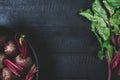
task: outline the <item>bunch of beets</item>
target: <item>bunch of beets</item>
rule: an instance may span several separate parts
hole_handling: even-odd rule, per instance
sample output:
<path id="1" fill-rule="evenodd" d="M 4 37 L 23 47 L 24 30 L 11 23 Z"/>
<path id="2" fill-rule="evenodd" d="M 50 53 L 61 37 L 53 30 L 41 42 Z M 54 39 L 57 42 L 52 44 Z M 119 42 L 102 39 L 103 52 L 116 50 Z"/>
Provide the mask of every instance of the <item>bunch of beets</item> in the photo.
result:
<path id="1" fill-rule="evenodd" d="M 8 36 L 1 34 L 0 35 L 0 80 L 31 80 L 35 79 L 35 76 L 38 71 L 34 63 L 33 62 L 32 58 L 28 55 L 28 43 L 26 41 L 26 37 L 25 35 L 21 35 L 16 33 L 12 36 Z"/>
<path id="2" fill-rule="evenodd" d="M 93 32 L 97 39 L 99 44 L 100 48 L 98 52 L 98 56 L 100 60 L 106 59 L 108 66 L 108 76 L 107 80 L 120 80 L 120 0 L 94 0 L 94 2 L 92 4 L 91 8 L 84 10 L 80 10 L 80 15 L 86 17 L 90 22 L 91 20 L 91 31 Z"/>

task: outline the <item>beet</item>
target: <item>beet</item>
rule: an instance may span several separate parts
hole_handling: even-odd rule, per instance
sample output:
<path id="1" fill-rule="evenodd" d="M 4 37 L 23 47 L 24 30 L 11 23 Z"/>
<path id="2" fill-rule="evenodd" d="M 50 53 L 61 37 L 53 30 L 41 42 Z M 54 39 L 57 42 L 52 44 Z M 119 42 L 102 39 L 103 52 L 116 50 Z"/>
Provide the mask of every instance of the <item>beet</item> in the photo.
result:
<path id="1" fill-rule="evenodd" d="M 25 69 L 29 69 L 32 65 L 32 59 L 28 56 L 27 55 L 27 47 L 26 36 L 24 35 L 20 35 L 19 39 L 18 36 L 15 36 L 15 38 L 16 42 L 19 47 L 20 54 L 15 58 L 15 62 L 19 65 L 25 68 Z"/>
<path id="2" fill-rule="evenodd" d="M 17 46 L 16 48 L 15 42 L 11 41 L 8 41 L 7 45 L 5 46 L 4 51 L 6 55 L 11 56 L 13 57 L 17 55 L 18 53 Z"/>
<path id="3" fill-rule="evenodd" d="M 6 55 L 4 54 L 0 54 L 0 69 L 1 69 L 5 66 L 4 63 L 5 58 L 6 60 Z"/>
<path id="4" fill-rule="evenodd" d="M 25 69 L 29 69 L 32 65 L 33 63 L 31 58 L 27 56 L 26 58 L 25 58 L 20 55 L 18 55 L 15 59 L 16 64 L 17 64 L 25 68 Z"/>
<path id="5" fill-rule="evenodd" d="M 12 79 L 12 75 L 11 71 L 7 68 L 4 68 L 2 71 L 2 75 L 3 79 L 1 80 L 11 80 Z"/>
<path id="6" fill-rule="evenodd" d="M 13 80 L 13 75 L 11 71 L 6 67 L 4 69 L 3 67 L 2 74 L 2 80 Z"/>
<path id="7" fill-rule="evenodd" d="M 6 67 L 2 69 L 2 80 L 25 80 L 20 77 L 15 76 L 7 67 Z"/>

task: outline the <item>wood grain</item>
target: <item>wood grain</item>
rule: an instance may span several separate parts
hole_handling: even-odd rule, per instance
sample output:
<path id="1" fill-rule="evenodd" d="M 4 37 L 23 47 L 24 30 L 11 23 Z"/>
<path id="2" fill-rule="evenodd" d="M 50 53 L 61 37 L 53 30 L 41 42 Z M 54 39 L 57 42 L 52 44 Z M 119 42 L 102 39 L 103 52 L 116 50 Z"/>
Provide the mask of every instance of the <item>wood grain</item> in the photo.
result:
<path id="1" fill-rule="evenodd" d="M 34 48 L 38 56 L 39 60 L 40 68 L 39 67 L 40 75 L 40 80 L 106 80 L 107 75 L 106 72 L 106 62 L 104 61 L 100 61 L 97 56 L 97 52 L 99 48 L 98 46 L 99 46 L 95 37 L 90 31 L 90 22 L 88 21 L 84 18 L 78 15 L 78 13 L 80 9 L 84 9 L 90 7 L 92 2 L 91 0 L 0 0 L 0 25 L 7 27 L 12 28 L 18 31 L 27 35 L 29 41 L 30 41 Z"/>

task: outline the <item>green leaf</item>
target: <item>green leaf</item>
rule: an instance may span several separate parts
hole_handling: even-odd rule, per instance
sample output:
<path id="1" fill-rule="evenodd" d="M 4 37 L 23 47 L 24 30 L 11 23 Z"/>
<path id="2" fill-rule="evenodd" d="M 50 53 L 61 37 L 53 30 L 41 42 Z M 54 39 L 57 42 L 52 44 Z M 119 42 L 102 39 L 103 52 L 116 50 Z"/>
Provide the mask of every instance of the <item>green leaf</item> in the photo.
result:
<path id="1" fill-rule="evenodd" d="M 92 25 L 93 28 L 91 29 L 93 33 L 94 33 L 98 40 L 101 48 L 102 48 L 102 42 L 103 44 L 101 36 L 100 37 L 96 30 L 93 24 Z M 94 29 L 94 30 L 93 31 L 93 29 Z"/>
<path id="2" fill-rule="evenodd" d="M 112 27 L 113 25 L 113 30 L 112 30 L 115 34 L 119 34 L 120 32 L 119 26 L 120 24 L 120 10 L 117 10 L 115 14 L 114 15 L 110 17 L 110 22 Z"/>
<path id="3" fill-rule="evenodd" d="M 120 32 L 119 26 L 118 25 L 114 25 L 114 28 L 113 26 L 112 32 L 116 35 L 118 35 Z"/>
<path id="4" fill-rule="evenodd" d="M 112 16 L 111 15 L 110 22 L 112 26 L 116 25 L 120 25 L 120 9 L 118 10 L 117 10 L 115 14 Z"/>
<path id="5" fill-rule="evenodd" d="M 24 41 L 25 37 L 25 35 L 21 35 L 19 39 L 20 45 L 22 45 L 22 41 Z"/>
<path id="6" fill-rule="evenodd" d="M 114 13 L 115 12 L 113 7 L 111 6 L 107 0 L 103 0 L 103 2 L 110 15 L 112 16 Z"/>
<path id="7" fill-rule="evenodd" d="M 93 2 L 92 8 L 95 16 L 96 15 L 102 18 L 103 18 L 104 22 L 106 22 L 108 25 L 108 20 L 106 11 L 103 9 L 99 0 L 95 0 L 94 4 Z"/>
<path id="8" fill-rule="evenodd" d="M 110 41 L 104 41 L 102 45 L 101 49 L 98 53 L 98 56 L 102 61 L 103 59 L 104 58 L 106 53 L 104 52 L 106 51 L 108 55 L 109 60 L 111 61 L 114 53 L 114 47 L 108 42 Z"/>
<path id="9" fill-rule="evenodd" d="M 110 36 L 110 30 L 107 26 L 103 18 L 100 18 L 102 17 L 98 15 L 100 14 L 94 13 L 94 17 L 92 13 L 88 8 L 86 11 L 82 11 L 81 10 L 80 15 L 84 16 L 89 20 L 92 22 L 92 29 L 91 30 L 95 32 L 96 30 L 98 32 L 101 37 L 105 40 L 108 40 Z"/>
<path id="10" fill-rule="evenodd" d="M 92 22 L 96 27 L 97 31 L 101 37 L 105 40 L 108 40 L 110 37 L 110 28 L 108 28 L 106 24 L 102 18 L 96 15 L 95 17 L 94 15 L 94 18 Z"/>
<path id="11" fill-rule="evenodd" d="M 86 9 L 88 10 L 82 11 L 81 9 L 79 14 L 85 17 L 89 20 L 92 20 L 93 16 L 93 14 L 90 9 Z"/>
<path id="12" fill-rule="evenodd" d="M 104 60 L 103 59 L 105 56 L 104 49 L 100 49 L 102 50 L 98 51 L 98 56 L 100 60 Z"/>
<path id="13" fill-rule="evenodd" d="M 112 58 L 112 57 L 114 53 L 114 47 L 108 42 L 110 41 L 106 41 L 103 43 L 103 47 L 106 49 L 108 56 L 108 57 L 111 62 Z"/>
<path id="14" fill-rule="evenodd" d="M 109 28 L 105 27 L 106 26 L 102 26 L 97 28 L 98 32 L 104 40 L 108 40 L 110 36 L 110 32 Z"/>
<path id="15" fill-rule="evenodd" d="M 88 9 L 84 11 L 80 11 L 80 15 L 84 16 L 85 17 L 89 20 L 90 20 L 92 24 L 91 27 L 91 31 L 94 33 L 98 40 L 100 44 L 101 49 L 98 53 L 98 57 L 101 59 L 103 59 L 105 56 L 105 51 L 107 52 L 109 60 L 111 61 L 112 58 L 114 53 L 115 53 L 115 49 L 116 51 L 115 47 L 112 46 L 110 42 L 111 38 L 111 33 L 115 34 L 119 34 L 120 32 L 119 25 L 120 27 L 120 8 L 119 10 L 120 5 L 118 4 L 120 1 L 120 0 L 102 0 L 104 4 L 102 5 L 103 4 L 99 1 L 101 0 L 95 0 L 95 1 L 92 6 L 92 11 L 89 9 Z M 107 16 L 107 14 L 106 9 L 107 9 L 110 15 L 110 17 Z M 102 7 L 103 5 L 107 8 L 105 9 Z M 116 3 L 111 3 L 114 2 Z"/>
<path id="16" fill-rule="evenodd" d="M 107 0 L 108 2 L 111 6 L 112 7 L 115 9 L 120 7 L 120 0 Z"/>
<path id="17" fill-rule="evenodd" d="M 110 30 L 107 26 L 106 23 L 108 23 L 108 20 L 107 15 L 104 9 L 103 9 L 99 0 L 95 0 L 95 2 L 93 4 L 92 8 L 94 13 L 91 13 L 93 12 L 89 9 L 88 9 L 85 11 L 80 11 L 80 15 L 84 16 L 89 20 L 92 22 L 92 29 L 90 30 L 94 31 L 97 31 L 101 37 L 105 40 L 108 40 L 110 36 Z"/>
<path id="18" fill-rule="evenodd" d="M 102 45 L 101 49 L 98 53 L 98 56 L 102 61 L 103 59 L 104 58 L 106 53 L 104 52 L 106 51 L 108 55 L 109 60 L 111 61 L 114 53 L 115 52 L 114 48 L 110 43 L 109 41 L 104 41 Z"/>
<path id="19" fill-rule="evenodd" d="M 111 17 L 113 14 L 114 14 L 117 8 L 120 8 L 120 0 L 103 0 L 103 2 L 108 11 L 109 11 Z"/>

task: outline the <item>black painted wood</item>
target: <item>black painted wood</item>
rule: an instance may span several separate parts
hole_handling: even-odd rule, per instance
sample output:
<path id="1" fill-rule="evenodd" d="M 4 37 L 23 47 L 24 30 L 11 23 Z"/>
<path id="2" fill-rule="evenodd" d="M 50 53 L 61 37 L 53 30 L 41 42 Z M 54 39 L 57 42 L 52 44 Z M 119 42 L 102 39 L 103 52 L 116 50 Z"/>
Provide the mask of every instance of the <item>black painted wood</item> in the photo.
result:
<path id="1" fill-rule="evenodd" d="M 107 69 L 106 62 L 104 61 L 100 61 L 97 56 L 97 52 L 99 48 L 98 46 L 99 46 L 96 39 L 92 33 L 90 31 L 90 22 L 88 21 L 84 18 L 78 15 L 79 10 L 81 9 L 85 9 L 91 6 L 91 5 L 93 1 L 89 0 L 0 0 L 0 25 L 7 27 L 12 28 L 18 31 L 27 35 L 29 41 L 30 41 L 34 48 L 36 52 L 39 59 L 39 67 L 40 65 L 39 72 L 39 80 L 107 80 Z"/>

